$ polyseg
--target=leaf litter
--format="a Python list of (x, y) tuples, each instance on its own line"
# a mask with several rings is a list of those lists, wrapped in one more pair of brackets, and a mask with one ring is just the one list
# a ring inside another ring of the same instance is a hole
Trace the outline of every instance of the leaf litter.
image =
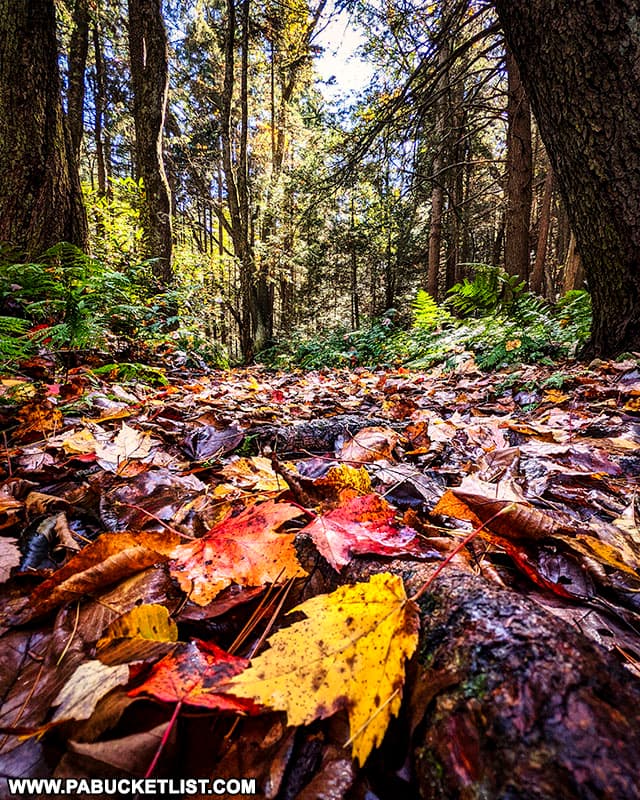
[[(1, 703), (0, 773), (5, 776), (93, 774), (88, 763), (101, 763), (100, 774), (148, 774), (151, 766), (169, 774), (223, 775), (236, 758), (250, 764), (265, 798), (283, 792), (294, 761), (313, 740), (320, 749), (315, 768), (307, 765), (308, 786), (322, 785), (328, 765), (340, 765), (342, 795), (358, 783), (358, 770), (382, 742), (391, 719), (400, 713), (406, 666), (418, 642), (418, 614), (399, 577), (388, 572), (329, 591), (300, 553), (310, 541), (316, 558), (338, 573), (358, 558), (406, 557), (444, 562), (454, 554), (490, 579), (525, 593), (620, 656), (629, 670), (637, 673), (640, 657), (640, 537), (637, 490), (640, 473), (640, 386), (635, 363), (594, 362), (591, 366), (564, 365), (558, 390), (558, 368), (530, 367), (487, 375), (467, 364), (459, 373), (355, 370), (288, 374), (255, 369), (177, 377), (162, 388), (106, 382), (82, 367), (71, 371), (62, 384), (36, 385), (25, 379), (1, 384), (5, 441), (0, 489)], [(257, 742), (252, 759), (242, 757), (243, 742)], [(303, 733), (292, 740), (289, 725)]]

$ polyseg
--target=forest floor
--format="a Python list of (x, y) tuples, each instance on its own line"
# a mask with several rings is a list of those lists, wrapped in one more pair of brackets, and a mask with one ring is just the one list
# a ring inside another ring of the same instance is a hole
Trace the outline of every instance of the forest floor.
[[(404, 669), (417, 644), (415, 605), (393, 573), (352, 586), (340, 586), (340, 575), (359, 559), (407, 558), (467, 571), (525, 595), (615, 655), (633, 682), (640, 674), (640, 537), (637, 490), (640, 473), (640, 368), (633, 360), (518, 367), (487, 374), (468, 362), (455, 371), (364, 370), (277, 373), (256, 368), (196, 375), (167, 369), (167, 383), (155, 386), (79, 367), (59, 380), (14, 376), (0, 382), (0, 418), (4, 431), (0, 501), (0, 778), (0, 797), (7, 796), (7, 777), (110, 777), (255, 778), (258, 796), (272, 798), (415, 797), (411, 767), (385, 767), (376, 755), (391, 716), (399, 713)], [(382, 670), (376, 695), (362, 675)], [(284, 616), (297, 603), (303, 612)]]

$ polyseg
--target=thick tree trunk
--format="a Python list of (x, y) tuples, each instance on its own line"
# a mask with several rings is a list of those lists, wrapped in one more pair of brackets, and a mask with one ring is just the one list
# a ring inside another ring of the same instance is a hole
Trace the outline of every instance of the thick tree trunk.
[(530, 106), (521, 80), (517, 64), (511, 52), (507, 48), (506, 60), (508, 84), (508, 97), (507, 112), (508, 120), (505, 231), (505, 268), (510, 275), (516, 275), (526, 282), (529, 278), (530, 256), (529, 235), (532, 200), (532, 151)]
[(583, 800), (589, 798), (628, 800), (640, 798), (640, 784), (637, 778), (637, 756), (640, 751), (640, 683), (629, 675), (613, 657), (593, 644), (575, 630), (534, 603), (465, 572), (443, 571), (422, 601), (422, 629), (418, 672), (412, 698), (414, 764), (422, 796), (427, 800), (514, 798), (521, 800)]
[(56, 25), (54, 0), (0, 0), (0, 241), (10, 242), (25, 258), (35, 257), (59, 241), (68, 241), (82, 248), (87, 246), (87, 225), (77, 170), (62, 108), (57, 57)]
[(522, 78), (565, 201), (582, 257), (594, 308), (591, 353), (614, 355), (624, 350), (640, 350), (640, 130), (640, 30), (638, 26), (638, 3), (634, 0), (586, 0), (580, 3), (568, 0), (494, 0), (509, 45), (519, 65)]
[(172, 278), (172, 229), (170, 192), (163, 160), (162, 143), (168, 93), (168, 43), (162, 15), (160, 0), (129, 0), (129, 42), (136, 142), (136, 175), (143, 180), (145, 195), (142, 218), (146, 256), (156, 260), (153, 267), (154, 275), (162, 286), (170, 285)]

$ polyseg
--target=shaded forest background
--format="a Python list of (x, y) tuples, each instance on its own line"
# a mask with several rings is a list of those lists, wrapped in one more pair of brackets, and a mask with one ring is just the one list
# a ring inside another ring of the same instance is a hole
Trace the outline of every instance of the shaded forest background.
[[(3, 274), (4, 314), (28, 317), (29, 329), (4, 323), (12, 339), (6, 358), (21, 352), (15, 341), (41, 324), (40, 341), (58, 336), (60, 346), (80, 347), (101, 342), (133, 361), (142, 339), (167, 339), (215, 364), (260, 359), (279, 364), (357, 363), (368, 360), (427, 363), (471, 347), (491, 366), (514, 358), (572, 353), (588, 334), (590, 309), (581, 264), (567, 212), (512, 55), (505, 46), (493, 7), (481, 3), (396, 1), (383, 3), (347, 2), (340, 8), (364, 34), (363, 57), (373, 65), (373, 79), (362, 94), (333, 104), (326, 100), (316, 70), (321, 31), (338, 11), (326, 1), (134, 0), (129, 1), (67, 0), (55, 6), (21, 22), (29, 29), (29, 47), (42, 49), (42, 75), (25, 72), (24, 42), (13, 51), (14, 83), (46, 82), (49, 96), (61, 100), (34, 114), (30, 105), (0, 138), (17, 142), (4, 150), (15, 176), (33, 149), (42, 117), (62, 133), (47, 167), (54, 182), (68, 169), (71, 222), (63, 229), (57, 208), (51, 220), (36, 196), (24, 215), (6, 212), (16, 192), (5, 190), (0, 239), (7, 241)], [(66, 247), (42, 254), (65, 239), (92, 256), (88, 260)], [(18, 4), (5, 8), (5, 36), (17, 11)]]

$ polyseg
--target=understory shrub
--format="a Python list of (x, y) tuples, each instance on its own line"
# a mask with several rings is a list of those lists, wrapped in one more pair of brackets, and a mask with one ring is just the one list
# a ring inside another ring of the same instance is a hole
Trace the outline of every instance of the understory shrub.
[[(445, 303), (439, 304), (428, 294), (420, 289), (413, 303), (413, 324), (407, 329), (401, 329), (394, 323), (395, 311), (373, 320), (354, 332), (342, 328), (327, 330), (305, 339), (297, 333), (262, 355), (262, 361), (270, 366), (312, 368), (366, 365), (402, 364), (415, 368), (427, 368), (440, 364), (451, 367), (472, 355), (481, 369), (491, 369), (510, 364), (546, 361), (574, 356), (578, 348), (588, 339), (591, 320), (591, 296), (585, 291), (571, 291), (554, 305), (525, 291), (523, 283), (495, 268), (483, 267), (473, 280), (466, 280), (452, 288)], [(455, 309), (460, 316), (455, 318), (449, 308)]]

